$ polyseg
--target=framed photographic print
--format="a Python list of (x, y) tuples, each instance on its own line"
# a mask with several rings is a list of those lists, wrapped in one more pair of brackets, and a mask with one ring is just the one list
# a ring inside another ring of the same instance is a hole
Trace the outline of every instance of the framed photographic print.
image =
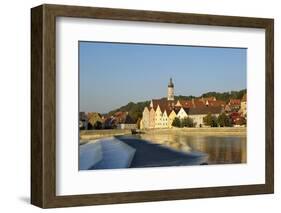
[(42, 5), (31, 9), (31, 96), (32, 123), (31, 158), (31, 203), (42, 208), (154, 201), (274, 193), (274, 24), (273, 19), (193, 14), (57, 5)]

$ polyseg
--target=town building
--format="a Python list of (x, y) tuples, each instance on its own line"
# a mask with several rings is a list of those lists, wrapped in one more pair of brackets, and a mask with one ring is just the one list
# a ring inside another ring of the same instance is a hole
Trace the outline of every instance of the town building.
[(230, 113), (233, 112), (238, 112), (240, 110), (241, 104), (241, 100), (239, 99), (230, 99), (228, 103), (225, 108), (225, 111)]
[(79, 112), (79, 127), (82, 131), (83, 128), (83, 130), (87, 130), (88, 128), (88, 121), (87, 114), (84, 112)]
[(172, 128), (172, 124), (177, 115), (175, 111), (176, 110), (174, 110), (170, 111), (170, 113), (168, 115), (168, 128)]
[(149, 107), (145, 107), (142, 114), (142, 119), (140, 123), (140, 128), (142, 129), (149, 128), (150, 122), (150, 112), (148, 108)]
[[(149, 123), (148, 128), (155, 128), (155, 112), (154, 108), (151, 108), (149, 111)], [(148, 126), (144, 127), (147, 128), (147, 127)]]
[(204, 125), (203, 118), (209, 114), (210, 114), (217, 117), (223, 112), (223, 107), (219, 106), (205, 106), (201, 107), (195, 108), (190, 108), (188, 112), (188, 117), (190, 117), (193, 121), (195, 125), (195, 127), (203, 127)]
[(175, 118), (184, 119), (188, 117), (192, 119), (196, 127), (203, 127), (204, 125), (203, 118), (208, 114), (215, 116), (219, 116), (220, 113), (224, 112), (226, 105), (225, 101), (218, 100), (214, 97), (203, 97), (195, 99), (187, 100), (175, 100), (174, 91), (174, 84), (171, 78), (168, 84), (167, 99), (152, 99), (149, 106), (144, 108), (140, 124), (140, 128), (144, 129), (163, 128), (173, 128), (173, 122)]
[(247, 96), (245, 93), (244, 96), (242, 98), (241, 102), (241, 106), (240, 111), (245, 118), (247, 114)]
[(83, 112), (79, 112), (79, 125), (80, 129), (135, 129), (139, 127), (142, 129), (154, 129), (173, 128), (173, 123), (176, 118), (183, 121), (184, 119), (189, 118), (188, 122), (192, 121), (193, 122), (192, 126), (197, 127), (204, 127), (204, 119), (208, 114), (217, 117), (222, 113), (226, 113), (230, 118), (234, 125), (246, 125), (247, 107), (247, 98), (245, 93), (242, 99), (231, 99), (226, 105), (226, 101), (219, 100), (215, 97), (209, 97), (191, 98), (185, 99), (175, 98), (175, 86), (171, 77), (168, 83), (167, 98), (155, 99), (151, 99), (149, 106), (144, 107), (140, 121), (134, 121), (128, 112), (118, 111), (109, 115), (102, 115), (96, 112), (91, 112), (87, 113)]
[[(104, 120), (103, 124), (105, 129), (135, 129), (137, 128), (137, 124), (136, 123), (129, 114), (128, 112), (118, 111), (112, 115), (105, 117)], [(148, 124), (148, 121), (147, 122)]]
[(188, 114), (189, 108), (185, 108), (181, 107), (177, 114), (177, 116), (179, 119), (183, 119), (188, 117)]
[(137, 128), (137, 124), (136, 123), (127, 112), (126, 113), (125, 117), (121, 120), (118, 121), (117, 125), (117, 129), (135, 129)]

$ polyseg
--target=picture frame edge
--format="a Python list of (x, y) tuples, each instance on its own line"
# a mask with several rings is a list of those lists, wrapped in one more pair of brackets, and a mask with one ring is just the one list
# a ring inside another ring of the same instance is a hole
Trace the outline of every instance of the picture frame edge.
[[(98, 205), (122, 203), (144, 202), (215, 197), (274, 193), (274, 98), (272, 94), (274, 94), (274, 19), (230, 16), (222, 16), (203, 14), (179, 13), (156, 11), (145, 11), (148, 15), (159, 14), (161, 17), (166, 15), (171, 16), (178, 14), (185, 17), (191, 16), (195, 19), (189, 23), (194, 24), (202, 17), (211, 19), (205, 25), (222, 26), (233, 21), (232, 26), (238, 27), (238, 21), (241, 20), (242, 27), (246, 27), (249, 22), (253, 21), (253, 25), (248, 26), (255, 28), (264, 28), (266, 32), (266, 111), (267, 115), (266, 120), (266, 183), (257, 185), (227, 186), (201, 188), (191, 189), (146, 191), (83, 195), (56, 196), (56, 176), (55, 121), (56, 105), (55, 90), (56, 86), (55, 69), (55, 26), (56, 17), (65, 15), (68, 17), (79, 17), (90, 18), (92, 13), (99, 10), (103, 11), (97, 18), (106, 18), (105, 11), (116, 11), (113, 20), (124, 20), (122, 16), (118, 19), (118, 14), (125, 11), (133, 14), (143, 12), (143, 10), (134, 10), (110, 8), (87, 7), (63, 5), (44, 4), (31, 9), (31, 204), (43, 208), (48, 208), (85, 205)], [(91, 10), (88, 15), (79, 15), (80, 11)], [(187, 191), (195, 193), (205, 192), (201, 195), (193, 196)], [(159, 197), (150, 197), (156, 195), (158, 192), (166, 194)], [(126, 196), (139, 196), (139, 200), (136, 198), (132, 200)], [(221, 21), (216, 25), (216, 20), (220, 20), (224, 18), (228, 19), (225, 22)], [(176, 195), (172, 195), (176, 190), (184, 194)], [(138, 17), (130, 19), (128, 21), (138, 21)], [(155, 22), (163, 23), (154, 16)], [(141, 196), (149, 194), (148, 200)], [(145, 21), (150, 21), (152, 18), (145, 17)], [(116, 193), (123, 198), (115, 198)], [(251, 190), (243, 192), (243, 188)], [(73, 16), (70, 14), (77, 9)], [(219, 190), (216, 195), (213, 191)], [(211, 193), (207, 193), (208, 189)]]

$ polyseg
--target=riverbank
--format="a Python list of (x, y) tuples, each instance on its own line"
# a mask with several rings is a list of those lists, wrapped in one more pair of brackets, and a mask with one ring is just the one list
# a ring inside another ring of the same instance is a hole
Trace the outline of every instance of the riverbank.
[[(246, 136), (247, 131), (247, 127), (221, 127), (217, 128), (183, 128), (161, 129), (154, 129), (142, 130), (143, 134), (170, 134), (191, 135), (203, 135), (224, 136), (236, 136), (234, 135), (242, 136)], [(114, 129), (109, 129), (111, 130), (81, 130), (80, 133), (80, 140), (83, 144), (83, 141), (93, 140), (111, 137), (116, 136), (129, 135), (131, 134), (131, 130)]]
[(124, 135), (131, 134), (131, 130), (113, 129), (107, 129), (105, 130), (80, 130), (80, 140), (93, 140), (110, 137), (116, 136), (120, 136)]
[(177, 133), (175, 134), (196, 135), (212, 135), (221, 136), (225, 135), (229, 136), (234, 135), (245, 135), (246, 137), (247, 129), (246, 127), (212, 127), (214, 128), (209, 127), (205, 127), (203, 128), (182, 128), (162, 129), (154, 129), (144, 130), (145, 134), (172, 134)]

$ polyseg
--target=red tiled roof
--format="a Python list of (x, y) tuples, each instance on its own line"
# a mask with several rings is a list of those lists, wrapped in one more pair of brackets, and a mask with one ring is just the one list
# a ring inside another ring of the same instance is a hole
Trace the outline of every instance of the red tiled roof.
[(192, 106), (193, 108), (202, 107), (206, 106), (204, 102), (202, 100), (198, 99), (193, 99), (192, 102)]
[(114, 115), (116, 117), (123, 116), (127, 114), (128, 113), (121, 111), (117, 111), (119, 112), (115, 112)]
[(229, 104), (232, 105), (240, 105), (241, 104), (241, 100), (239, 99), (230, 99)]
[(163, 99), (160, 99), (156, 100), (152, 100), (154, 110), (156, 110), (159, 104), (159, 106), (161, 111), (164, 112), (166, 110), (172, 110), (176, 104), (176, 101), (170, 101)]
[(192, 115), (201, 114), (209, 114), (207, 113), (216, 114), (220, 114), (222, 111), (222, 107), (216, 106), (217, 107), (209, 106), (202, 106), (204, 107), (191, 108), (189, 109), (188, 114)]
[(184, 107), (188, 108), (192, 107), (192, 101), (188, 100), (181, 100), (179, 101), (183, 108)]
[(216, 101), (216, 98), (213, 96), (209, 97), (202, 97), (201, 100), (204, 101)]
[[(181, 105), (181, 106), (176, 106), (177, 101), (169, 101), (165, 99), (152, 100), (153, 108), (155, 111), (159, 105), (162, 114), (166, 110), (168, 117), (172, 110), (174, 110), (177, 114), (181, 108), (182, 106), (184, 109), (188, 114), (189, 110), (191, 113), (204, 114), (209, 112), (215, 114), (219, 113), (223, 110), (222, 109), (226, 104), (225, 102), (220, 100), (216, 100), (215, 101), (213, 97), (207, 98), (213, 100), (208, 100), (208, 101), (200, 99), (182, 100), (179, 101)], [(149, 107), (150, 111), (151, 107)], [(207, 103), (208, 105), (205, 104)]]
[(221, 100), (217, 100), (215, 101), (208, 101), (209, 106), (225, 106), (226, 104), (226, 102)]
[(119, 111), (115, 113), (114, 113), (113, 117), (115, 118), (117, 122), (122, 122), (124, 119), (125, 121), (125, 119), (128, 114), (127, 112)]

